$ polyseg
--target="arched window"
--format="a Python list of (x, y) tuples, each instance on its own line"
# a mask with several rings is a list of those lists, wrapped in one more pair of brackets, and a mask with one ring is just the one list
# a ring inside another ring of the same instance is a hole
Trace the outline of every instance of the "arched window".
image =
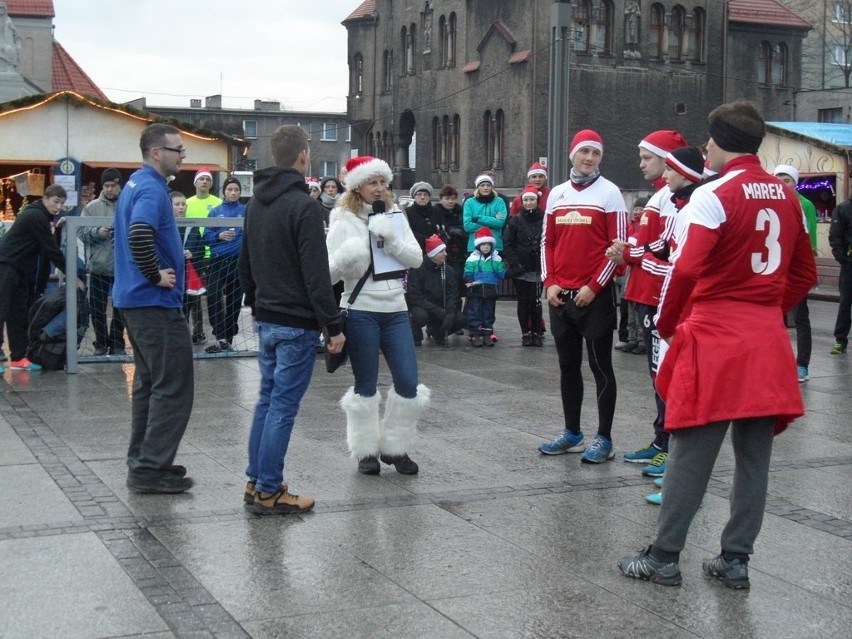
[(491, 111), (487, 110), (483, 116), (483, 131), (484, 153), (484, 166), (488, 168), (492, 168), (493, 164), (494, 132), (494, 122)]
[(441, 143), (439, 127), (439, 119), (436, 115), (432, 120), (432, 164), (433, 170), (438, 170), (440, 163), (440, 147)]
[(416, 25), (410, 24), (408, 31), (408, 50), (406, 56), (406, 73), (410, 75), (415, 75), (416, 41)]
[(601, 0), (597, 13), (597, 17), (595, 27), (595, 44), (596, 52), (601, 55), (612, 55), (612, 32), (613, 10), (611, 0)]
[(455, 12), (450, 14), (447, 35), (448, 46), (447, 47), (447, 66), (451, 67), (455, 66), (456, 54), (456, 33), (457, 21)]
[(401, 31), (400, 46), (400, 50), (402, 53), (402, 57), (401, 74), (403, 75), (407, 74), (410, 63), (409, 60), (410, 55), (408, 31), (407, 27), (402, 27)]
[(361, 53), (356, 53), (353, 58), (351, 70), (351, 81), (350, 94), (353, 96), (358, 96), (362, 95), (363, 87), (363, 57)]
[(787, 72), (788, 50), (787, 45), (783, 42), (776, 45), (772, 53), (772, 73), (771, 77), (773, 85), (780, 86), (787, 86)]
[(457, 171), (460, 163), (459, 159), (460, 155), (460, 116), (456, 113), (451, 124), (450, 139), (451, 139), (450, 158), (450, 170)]
[(661, 59), (663, 56), (665, 22), (663, 5), (656, 3), (651, 6), (649, 30), (648, 33), (648, 52), (650, 57)]
[(705, 61), (705, 47), (706, 17), (703, 8), (696, 8), (693, 12), (690, 30), (690, 43), (689, 54), (692, 60), (699, 62)]
[(440, 163), (441, 166), (441, 170), (446, 171), (448, 167), (451, 143), (450, 128), (450, 121), (448, 116), (444, 115), (441, 122), (441, 139), (442, 143)]
[(591, 8), (591, 4), (590, 0), (578, 0), (577, 5), (574, 11), (573, 21), (574, 35), (574, 50), (577, 52), (588, 52), (590, 48)]
[(672, 10), (670, 18), (670, 28), (668, 40), (668, 56), (670, 60), (684, 60), (684, 51), (686, 27), (686, 13), (684, 8), (677, 4)]
[(393, 55), (392, 51), (386, 49), (383, 53), (383, 78), (382, 89), (385, 93), (391, 91), (393, 86)]
[(495, 115), (495, 122), (494, 126), (495, 136), (494, 159), (493, 166), (494, 170), (500, 170), (503, 168), (504, 160), (504, 143), (505, 121), (503, 109), (498, 109)]
[(759, 54), (756, 62), (757, 66), (756, 71), (757, 78), (757, 82), (762, 85), (766, 85), (771, 77), (771, 67), (772, 51), (769, 42), (764, 41), (760, 43)]
[(448, 34), (447, 29), (448, 29), (446, 17), (442, 15), (439, 19), (438, 31), (439, 35), (439, 55), (438, 68), (442, 68), (446, 67), (448, 58)]
[(368, 132), (365, 137), (366, 151), (367, 156), (375, 156), (375, 148), (373, 142), (373, 132)]

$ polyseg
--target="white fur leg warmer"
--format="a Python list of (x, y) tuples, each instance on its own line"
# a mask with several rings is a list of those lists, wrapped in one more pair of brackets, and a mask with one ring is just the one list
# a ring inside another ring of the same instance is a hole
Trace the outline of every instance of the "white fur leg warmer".
[(369, 456), (378, 456), (380, 451), (379, 408), (381, 397), (379, 392), (370, 397), (365, 397), (354, 392), (354, 387), (350, 387), (341, 400), (340, 404), (347, 418), (347, 443), (352, 457), (359, 460)]
[(381, 441), (380, 446), (382, 454), (390, 456), (398, 456), (409, 453), (414, 443), (418, 418), (429, 403), (431, 392), (425, 385), (421, 384), (417, 388), (417, 395), (413, 398), (404, 398), (397, 395), (393, 389), (388, 390), (387, 400), (383, 417), (381, 421)]

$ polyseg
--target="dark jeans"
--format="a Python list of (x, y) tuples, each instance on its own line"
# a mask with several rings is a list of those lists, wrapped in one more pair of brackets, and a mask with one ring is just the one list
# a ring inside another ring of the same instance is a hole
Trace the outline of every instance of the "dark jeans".
[(443, 341), (446, 337), (465, 327), (467, 321), (465, 317), (462, 313), (458, 312), (453, 313), (451, 325), (445, 335), (443, 325), (446, 314), (430, 314), (425, 308), (416, 306), (410, 306), (410, 314), (413, 334), (415, 342), (422, 342), (422, 330), (424, 326), (428, 326), (431, 334), (438, 342)]
[(669, 434), (665, 429), (665, 403), (656, 391), (654, 383), (656, 377), (659, 353), (660, 338), (653, 319), (658, 307), (637, 304), (637, 320), (642, 330), (647, 353), (649, 371), (655, 391), (655, 401), (657, 412), (653, 425), (655, 436), (653, 444), (663, 452), (668, 452)]
[(852, 323), (852, 261), (848, 261), (841, 265), (839, 283), (840, 297), (834, 334), (836, 341), (844, 345), (848, 345), (848, 337)]
[(811, 356), (812, 346), (812, 337), (807, 296), (805, 296), (795, 309), (795, 321), (797, 345), (797, 366), (808, 367)]
[(542, 315), (541, 284), (538, 282), (531, 282), (515, 278), (514, 283), (517, 296), (517, 316), (522, 333), (540, 333), (542, 324)]
[(12, 361), (25, 358), (28, 342), (27, 336), (28, 316), (28, 310), (30, 302), (31, 289), (26, 278), (9, 265), (0, 265), (0, 327), (5, 323), (9, 338), (9, 356)]
[(472, 297), (468, 295), (467, 302), (467, 312), (469, 333), (471, 337), (479, 336), (488, 337), (493, 333), (493, 326), (495, 321), (496, 311), (496, 298)]
[(581, 411), (584, 393), (581, 369), (584, 341), (588, 354), (590, 367), (595, 379), (599, 423), (597, 432), (610, 438), (617, 396), (617, 387), (612, 362), (612, 327), (615, 317), (614, 301), (610, 289), (604, 289), (590, 305), (581, 309), (576, 307), (573, 301), (567, 300), (564, 306), (556, 308), (550, 307), (550, 328), (556, 347), (560, 371), (560, 384), (565, 424), (565, 428), (575, 433), (581, 431)]
[(121, 310), (121, 314), (133, 349), (135, 367), (131, 407), (131, 434), (127, 460), (130, 475), (141, 481), (154, 481), (172, 465), (192, 410), (194, 394), (194, 374), (191, 338), (181, 308), (146, 307)]
[(97, 347), (123, 350), (125, 346), (123, 334), (124, 327), (119, 314), (114, 309), (108, 330), (107, 325), (107, 309), (111, 288), (114, 281), (114, 276), (90, 273), (89, 306), (95, 337), (94, 346)]
[(239, 330), (238, 321), (241, 308), (243, 294), (240, 283), (238, 269), (238, 256), (214, 257), (211, 261), (207, 283), (208, 309), (210, 316), (210, 321), (216, 340), (226, 340), (230, 343)]

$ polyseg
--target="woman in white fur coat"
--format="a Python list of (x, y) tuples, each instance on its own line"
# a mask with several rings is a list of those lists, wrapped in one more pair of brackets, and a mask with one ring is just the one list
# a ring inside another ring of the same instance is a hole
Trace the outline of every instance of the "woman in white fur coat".
[[(416, 354), (402, 279), (376, 280), (370, 275), (349, 310), (347, 325), (347, 342), (355, 383), (346, 393), (340, 402), (347, 418), (347, 442), (352, 456), (357, 459), (359, 472), (372, 475), (381, 473), (379, 459), (404, 474), (417, 474), (419, 466), (408, 457), (415, 440), (417, 419), (429, 401), (429, 389), (418, 383)], [(371, 215), (373, 202), (384, 199), (387, 211), (396, 210), (389, 190), (392, 174), (387, 162), (364, 155), (347, 161), (346, 191), (331, 214), (327, 243), (332, 282), (344, 281), (343, 305), (371, 264), (369, 232), (382, 238), (385, 252), (409, 268), (419, 267), (424, 255), (407, 223), (400, 235), (388, 215)], [(384, 355), (393, 379), (393, 388), (388, 389), (383, 417), (379, 418), (380, 393), (377, 387), (380, 353)]]

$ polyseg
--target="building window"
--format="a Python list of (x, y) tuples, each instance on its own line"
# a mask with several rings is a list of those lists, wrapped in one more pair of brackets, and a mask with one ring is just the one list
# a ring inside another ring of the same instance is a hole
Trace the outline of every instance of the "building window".
[(679, 61), (684, 59), (684, 44), (686, 13), (682, 6), (678, 5), (672, 9), (670, 20), (670, 28), (668, 42), (668, 56), (670, 60), (677, 60)]
[(325, 177), (336, 177), (338, 173), (338, 166), (337, 162), (323, 161), (321, 165), (321, 175)]
[(408, 28), (403, 27), (401, 33), (401, 43), (403, 52), (403, 72), (407, 75), (414, 75), (415, 71), (416, 39), (416, 27), (412, 23)]
[(447, 67), (454, 67), (456, 59), (456, 34), (457, 20), (455, 12), (450, 14), (449, 19), (447, 33)]
[(847, 66), (848, 54), (847, 47), (841, 44), (835, 44), (832, 49), (832, 63), (838, 66), (844, 67)]
[(436, 115), (432, 120), (432, 164), (433, 170), (439, 170), (440, 166), (440, 155), (441, 139), (439, 121), (439, 119)]
[(485, 166), (491, 169), (498, 170), (503, 169), (504, 155), (504, 128), (505, 126), (503, 110), (497, 110), (494, 114), (490, 110), (485, 112), (483, 120), (484, 130), (485, 154), (486, 161)]
[(350, 95), (355, 96), (361, 96), (363, 89), (363, 55), (357, 52), (354, 56), (351, 71), (351, 80)]
[(595, 29), (595, 45), (597, 53), (601, 55), (612, 55), (612, 26), (613, 14), (612, 3), (608, 0), (601, 0), (600, 5), (598, 8)]
[(243, 120), (242, 124), (243, 132), (244, 137), (248, 139), (257, 139), (257, 121), (253, 120)]
[(692, 59), (697, 62), (703, 62), (705, 58), (705, 39), (706, 17), (703, 8), (696, 8), (693, 13), (692, 22), (690, 29), (690, 55)]
[(298, 122), (300, 123), (297, 123), (305, 132), (309, 141), (311, 140), (311, 127), (310, 123), (304, 123)]
[(574, 48), (575, 52), (588, 52), (590, 48), (591, 7), (591, 0), (578, 0), (574, 13), (573, 19), (574, 39)]
[(450, 139), (451, 143), (450, 154), (450, 170), (457, 171), (460, 165), (460, 116), (455, 113), (451, 124)]
[(448, 55), (448, 27), (446, 17), (442, 15), (439, 19), (439, 55), (438, 68), (445, 68), (447, 64)]
[(322, 125), (322, 134), (321, 141), (337, 141), (337, 123), (328, 123), (324, 122)]
[(347, 125), (346, 132), (345, 142), (351, 142), (351, 125)]
[(785, 43), (779, 43), (774, 49), (772, 53), (771, 68), (771, 76), (772, 84), (776, 86), (787, 86), (787, 68), (788, 50)]
[(771, 77), (771, 70), (770, 68), (772, 56), (771, 45), (765, 41), (760, 44), (759, 53), (756, 62), (757, 66), (756, 70), (757, 82), (762, 85), (766, 85)]
[(662, 59), (663, 55), (665, 21), (664, 16), (664, 9), (661, 4), (656, 3), (651, 6), (649, 33), (648, 32), (649, 39), (649, 56), (653, 58)]
[(393, 55), (392, 51), (386, 49), (383, 53), (383, 73), (382, 90), (385, 92), (391, 92), (393, 85)]
[(835, 107), (837, 108), (818, 109), (818, 122), (823, 123), (843, 123), (843, 107)]
[(835, 2), (834, 7), (833, 16), (832, 20), (835, 22), (846, 24), (852, 23), (852, 7), (848, 1), (846, 2)]

